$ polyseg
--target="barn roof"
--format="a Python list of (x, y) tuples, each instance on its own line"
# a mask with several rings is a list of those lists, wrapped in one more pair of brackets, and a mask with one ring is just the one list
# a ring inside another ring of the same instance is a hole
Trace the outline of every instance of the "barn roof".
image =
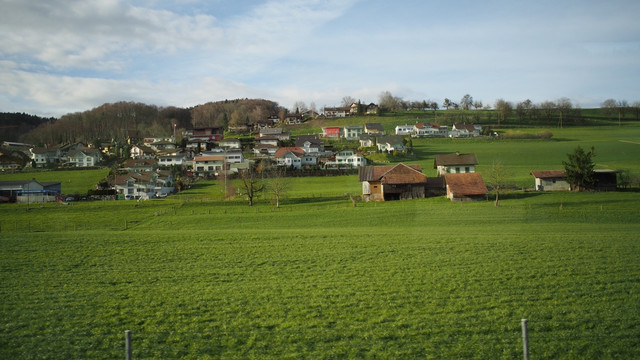
[(479, 195), (487, 194), (488, 190), (484, 183), (480, 173), (456, 173), (454, 174), (445, 174), (444, 177), (449, 190), (455, 197)]
[(565, 176), (565, 170), (542, 170), (538, 171), (532, 171), (530, 174), (534, 176), (536, 178), (561, 178)]
[(380, 181), (386, 184), (399, 184), (422, 183), (426, 183), (427, 179), (425, 175), (421, 171), (421, 166), (417, 164), (413, 165), (406, 165), (402, 164), (383, 166), (365, 166), (359, 168), (359, 181)]
[(472, 153), (466, 154), (455, 153), (453, 154), (444, 154), (436, 155), (434, 161), (434, 168), (437, 168), (437, 166), (442, 166), (465, 165), (477, 165), (478, 161), (476, 155)]

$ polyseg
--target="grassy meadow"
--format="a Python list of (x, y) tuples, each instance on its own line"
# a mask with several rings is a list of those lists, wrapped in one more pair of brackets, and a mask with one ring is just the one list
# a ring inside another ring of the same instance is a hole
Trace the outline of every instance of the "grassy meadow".
[[(348, 195), (360, 195), (361, 185), (353, 176), (289, 179), (289, 189), (280, 209), (275, 208), (266, 195), (250, 208), (242, 198), (223, 200), (224, 191), (217, 181), (201, 182), (179, 195), (141, 202), (129, 201), (76, 202), (67, 206), (52, 204), (27, 208), (25, 204), (0, 204), (0, 358), (24, 359), (115, 358), (124, 356), (124, 330), (132, 330), (134, 359), (336, 358), (507, 359), (522, 358), (520, 319), (528, 319), (531, 358), (620, 359), (640, 358), (640, 192), (584, 193), (544, 193), (516, 191), (506, 195), (497, 208), (492, 202), (452, 203), (442, 197), (383, 203), (359, 203), (354, 207)], [(640, 169), (640, 127), (556, 130), (551, 141), (416, 140), (416, 160), (433, 177), (433, 154), (452, 151), (475, 152), (483, 165), (500, 158), (513, 172), (513, 181), (532, 188), (531, 170), (557, 168), (575, 146), (595, 146), (597, 167)]]

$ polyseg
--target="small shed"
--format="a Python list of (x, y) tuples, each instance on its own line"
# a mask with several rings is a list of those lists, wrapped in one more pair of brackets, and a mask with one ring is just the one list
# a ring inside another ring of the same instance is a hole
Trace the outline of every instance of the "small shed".
[(619, 170), (603, 169), (594, 170), (595, 188), (596, 191), (617, 191), (617, 176), (620, 171)]
[(571, 190), (571, 186), (567, 181), (565, 177), (565, 170), (541, 170), (539, 171), (532, 171), (530, 174), (534, 176), (535, 182), (535, 189), (538, 191), (567, 191)]
[(488, 190), (484, 182), (480, 173), (456, 173), (454, 174), (444, 174), (444, 178), (445, 180), (447, 197), (452, 201), (470, 201), (485, 200)]

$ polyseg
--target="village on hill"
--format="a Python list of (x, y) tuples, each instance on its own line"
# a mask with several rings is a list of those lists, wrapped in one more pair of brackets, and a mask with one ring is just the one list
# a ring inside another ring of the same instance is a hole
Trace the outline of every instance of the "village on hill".
[[(189, 128), (177, 133), (175, 123), (173, 136), (143, 137), (135, 130), (127, 130), (125, 145), (114, 142), (73, 143), (39, 147), (24, 143), (4, 141), (0, 161), (0, 170), (13, 172), (25, 169), (109, 167), (113, 173), (98, 185), (93, 197), (119, 199), (146, 199), (166, 197), (184, 188), (197, 179), (241, 177), (245, 173), (267, 168), (284, 170), (289, 176), (313, 176), (331, 174), (357, 174), (362, 186), (362, 201), (385, 201), (445, 195), (453, 201), (468, 201), (486, 199), (489, 190), (481, 174), (476, 172), (478, 161), (475, 154), (440, 154), (435, 156), (433, 168), (437, 170), (437, 176), (427, 178), (419, 165), (399, 163), (395, 165), (377, 164), (371, 154), (406, 154), (412, 152), (412, 140), (420, 138), (443, 138), (460, 139), (498, 136), (489, 127), (470, 123), (454, 123), (450, 126), (431, 122), (397, 125), (392, 133), (386, 133), (382, 124), (373, 122), (362, 125), (332, 125), (328, 120), (317, 134), (293, 135), (285, 129), (301, 124), (308, 118), (347, 119), (357, 114), (372, 115), (380, 113), (377, 105), (354, 103), (347, 107), (325, 108), (321, 115), (312, 112), (288, 114), (284, 116), (271, 115), (248, 126), (224, 128), (220, 126), (204, 126)], [(37, 202), (73, 200), (63, 194), (59, 183), (40, 183), (35, 180), (0, 182), (0, 193), (5, 202)], [(535, 180), (535, 190), (541, 191), (572, 190), (571, 185), (566, 181), (564, 170), (545, 170), (531, 173)], [(616, 170), (599, 170), (596, 174), (596, 189), (611, 190), (616, 188)]]

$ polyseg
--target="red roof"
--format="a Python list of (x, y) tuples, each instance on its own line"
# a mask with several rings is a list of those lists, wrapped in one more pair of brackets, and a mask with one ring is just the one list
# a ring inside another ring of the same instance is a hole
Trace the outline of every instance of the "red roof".
[(454, 197), (458, 197), (480, 195), (486, 194), (489, 191), (484, 183), (480, 173), (456, 173), (454, 174), (445, 174), (444, 176), (447, 187)]
[(304, 152), (300, 147), (281, 147), (275, 152), (274, 157), (276, 158), (280, 158), (287, 154), (289, 152), (293, 154), (297, 157), (303, 157), (305, 153)]
[(360, 168), (359, 179), (361, 181), (380, 181), (385, 184), (401, 184), (426, 183), (427, 179), (425, 175), (421, 171), (421, 165), (412, 165), (396, 164), (398, 165), (380, 166), (366, 166)]

